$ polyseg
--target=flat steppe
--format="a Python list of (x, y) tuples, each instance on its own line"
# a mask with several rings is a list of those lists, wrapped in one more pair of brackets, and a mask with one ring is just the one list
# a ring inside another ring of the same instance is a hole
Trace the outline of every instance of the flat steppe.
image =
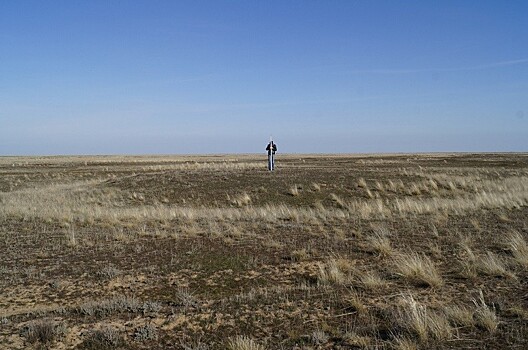
[(266, 170), (266, 155), (168, 156), (0, 157), (0, 349), (235, 349), (528, 349), (528, 153), (503, 154), (294, 155), (277, 155), (276, 172)]

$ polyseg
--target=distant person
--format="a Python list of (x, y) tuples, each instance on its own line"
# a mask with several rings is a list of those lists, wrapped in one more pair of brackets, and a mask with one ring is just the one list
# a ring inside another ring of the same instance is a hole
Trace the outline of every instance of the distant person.
[(275, 143), (271, 140), (268, 144), (266, 148), (266, 150), (268, 153), (268, 170), (273, 171), (274, 169), (274, 156), (277, 150), (277, 147)]

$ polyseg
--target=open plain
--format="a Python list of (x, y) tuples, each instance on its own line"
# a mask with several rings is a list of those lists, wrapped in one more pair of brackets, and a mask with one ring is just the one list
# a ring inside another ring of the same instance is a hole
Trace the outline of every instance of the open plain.
[(265, 155), (184, 156), (0, 157), (0, 349), (233, 349), (471, 349), (528, 348), (528, 154), (502, 154), (278, 155), (276, 172), (267, 172)]

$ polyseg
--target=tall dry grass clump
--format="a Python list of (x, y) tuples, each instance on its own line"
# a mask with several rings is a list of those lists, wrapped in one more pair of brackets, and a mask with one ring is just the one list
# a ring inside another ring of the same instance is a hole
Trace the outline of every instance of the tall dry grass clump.
[(418, 344), (413, 340), (406, 337), (395, 337), (392, 345), (395, 350), (418, 350), (419, 348), (419, 344)]
[(463, 237), (462, 242), (459, 243), (460, 250), (458, 256), (459, 254), (459, 260), (461, 267), (460, 273), (462, 277), (469, 278), (473, 278), (477, 277), (476, 265), (477, 255), (473, 251), (471, 247), (471, 237)]
[(250, 196), (247, 192), (244, 192), (238, 195), (233, 198), (229, 198), (231, 203), (239, 207), (247, 206), (247, 205), (251, 204), (252, 200)]
[(377, 253), (381, 256), (389, 256), (393, 254), (393, 250), (389, 236), (390, 236), (390, 231), (385, 227), (379, 227), (375, 229), (373, 234), (367, 238), (367, 243), (370, 249), (371, 249)]
[(322, 284), (336, 284), (341, 285), (345, 284), (348, 280), (347, 276), (343, 270), (341, 264), (335, 259), (331, 259), (326, 262), (322, 262), (318, 263), (318, 281)]
[(412, 253), (410, 254), (401, 254), (394, 259), (394, 265), (396, 269), (396, 274), (409, 280), (413, 283), (419, 286), (426, 286), (435, 288), (443, 286), (443, 280), (437, 268), (430, 258), (423, 254)]
[(528, 268), (528, 244), (520, 233), (516, 231), (509, 233), (506, 240), (506, 246), (512, 254), (516, 262), (523, 267)]
[(412, 295), (407, 295), (403, 297), (403, 304), (399, 310), (399, 318), (403, 324), (403, 326), (413, 334), (417, 336), (420, 342), (425, 342), (432, 338), (436, 340), (443, 341), (447, 340), (453, 337), (454, 332), (446, 317), (441, 313), (431, 310), (426, 306), (416, 301)]
[(351, 309), (361, 315), (365, 315), (369, 312), (368, 311), (367, 307), (363, 301), (362, 295), (355, 290), (351, 289), (349, 294), (345, 296), (345, 301), (347, 305), (347, 309)]
[(482, 291), (479, 291), (479, 299), (473, 299), (473, 302), (476, 307), (474, 317), (478, 325), (485, 329), (491, 333), (493, 333), (498, 329), (499, 321), (494, 307), (486, 304), (484, 298)]
[(478, 257), (475, 263), (478, 270), (483, 273), (487, 275), (493, 276), (504, 277), (515, 278), (512, 272), (508, 270), (506, 265), (504, 261), (497, 255), (489, 251), (485, 255)]
[(474, 326), (474, 319), (473, 317), (474, 311), (467, 307), (463, 305), (452, 305), (445, 307), (444, 312), (447, 317), (455, 326), (464, 327), (470, 327)]
[(381, 277), (377, 272), (373, 271), (368, 271), (364, 272), (356, 272), (356, 278), (359, 282), (361, 287), (366, 290), (371, 291), (377, 291), (384, 288), (388, 287), (388, 282)]
[(347, 205), (345, 201), (340, 197), (337, 195), (333, 193), (330, 195), (331, 200), (335, 203), (337, 207), (343, 209), (347, 209)]
[(291, 186), (288, 191), (288, 194), (295, 197), (300, 195), (299, 188), (301, 188), (302, 187), (296, 184), (292, 186)]

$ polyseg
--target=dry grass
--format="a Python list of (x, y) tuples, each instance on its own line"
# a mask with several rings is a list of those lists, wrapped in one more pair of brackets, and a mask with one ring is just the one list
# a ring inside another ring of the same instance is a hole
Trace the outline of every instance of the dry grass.
[(477, 257), (470, 245), (472, 240), (468, 237), (464, 237), (462, 241), (459, 244), (459, 261), (461, 270), (460, 271), (460, 275), (463, 277), (473, 279), (477, 277), (477, 269), (476, 265)]
[(288, 192), (290, 195), (295, 197), (300, 195), (300, 194), (299, 190), (300, 186), (296, 184), (289, 188)]
[(120, 331), (111, 325), (106, 325), (106, 324), (97, 329), (91, 331), (86, 338), (83, 344), (85, 348), (90, 349), (113, 349), (117, 348), (124, 343), (122, 335)]
[(365, 315), (369, 312), (368, 311), (367, 307), (363, 301), (363, 299), (362, 295), (355, 290), (351, 289), (349, 294), (345, 297), (345, 304), (347, 305), (347, 309), (351, 309), (351, 310), (356, 312), (361, 315)]
[(528, 244), (522, 235), (519, 232), (515, 231), (508, 234), (506, 241), (506, 246), (511, 252), (514, 258), (518, 264), (525, 268), (528, 268)]
[(496, 314), (495, 308), (486, 304), (484, 298), (482, 291), (480, 291), (478, 299), (473, 299), (473, 302), (476, 308), (474, 316), (476, 321), (479, 326), (485, 329), (491, 333), (494, 333), (497, 329), (499, 324), (499, 320)]
[[(527, 277), (526, 213), (528, 201), (528, 172), (526, 155), (438, 155), (350, 156), (281, 157), (282, 169), (272, 174), (253, 156), (169, 157), (82, 157), (0, 160), (0, 296), (4, 303), (0, 311), (1, 345), (17, 350), (32, 347), (100, 349), (172, 347), (196, 350), (216, 349), (363, 348), (423, 349), (501, 347), (526, 348), (525, 323), (528, 319), (522, 286)], [(65, 336), (60, 335), (58, 324), (69, 325)], [(472, 301), (475, 287), (484, 291)], [(35, 326), (40, 319), (48, 322), (43, 327)]]
[(396, 274), (401, 276), (410, 281), (414, 284), (420, 286), (426, 286), (436, 288), (443, 286), (443, 280), (435, 264), (431, 260), (430, 258), (423, 254), (412, 253), (410, 254), (400, 254), (399, 256), (395, 257), (393, 265), (396, 270)]
[(311, 189), (316, 192), (320, 192), (321, 190), (321, 185), (317, 183), (313, 182), (311, 185)]
[(247, 205), (251, 204), (252, 200), (250, 195), (246, 192), (244, 192), (240, 194), (231, 199), (231, 203), (239, 207), (247, 206)]
[(227, 343), (227, 349), (230, 350), (265, 350), (266, 348), (262, 345), (258, 343), (254, 340), (246, 336), (237, 336), (237, 337), (229, 339)]
[(485, 255), (478, 257), (475, 262), (477, 270), (487, 275), (493, 276), (513, 278), (515, 277), (512, 272), (508, 270), (505, 263), (500, 257), (493, 253), (488, 251)]
[(305, 248), (301, 248), (303, 249), (299, 249), (292, 251), (291, 256), (293, 261), (303, 261), (308, 259), (311, 255), (309, 251)]
[(453, 338), (454, 332), (447, 319), (443, 314), (430, 310), (424, 305), (417, 302), (412, 295), (407, 295), (403, 297), (403, 305), (400, 309), (399, 314), (401, 321), (405, 327), (418, 337), (421, 342), (427, 342), (431, 337), (436, 340), (443, 341)]
[(396, 337), (393, 341), (393, 348), (396, 350), (417, 350), (421, 347), (415, 341), (406, 337)]
[(66, 327), (64, 323), (59, 323), (49, 319), (41, 319), (43, 320), (32, 321), (25, 325), (21, 331), (21, 335), (22, 335), (26, 338), (28, 342), (32, 343), (39, 342), (44, 344), (48, 344), (61, 337), (66, 333)]
[(336, 259), (330, 259), (325, 262), (318, 262), (318, 281), (323, 284), (333, 284), (342, 285), (348, 283), (349, 279), (347, 275), (343, 271), (340, 267)]
[(378, 291), (388, 287), (388, 282), (382, 278), (379, 274), (374, 271), (368, 271), (364, 272), (356, 272), (355, 278), (359, 281), (362, 288), (369, 291)]
[(475, 322), (473, 317), (474, 311), (468, 307), (463, 305), (452, 305), (446, 307), (444, 311), (447, 317), (455, 326), (466, 327), (471, 327), (475, 325)]
[(358, 334), (354, 332), (346, 332), (343, 337), (347, 342), (349, 344), (353, 346), (362, 349), (367, 349), (371, 348), (373, 341), (370, 336), (362, 335)]
[(381, 256), (385, 256), (384, 257), (392, 255), (394, 251), (391, 245), (390, 238), (390, 231), (385, 227), (380, 227), (375, 229), (373, 234), (367, 238), (367, 243), (369, 248), (372, 249)]

